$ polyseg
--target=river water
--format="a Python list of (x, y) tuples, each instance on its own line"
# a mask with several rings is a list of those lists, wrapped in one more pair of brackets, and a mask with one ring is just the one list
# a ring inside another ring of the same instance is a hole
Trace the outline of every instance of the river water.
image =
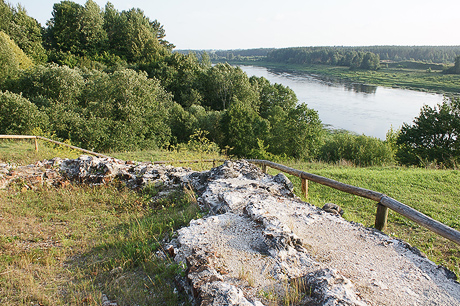
[(443, 95), (400, 89), (396, 89), (377, 86), (368, 86), (356, 84), (344, 84), (325, 81), (310, 75), (269, 69), (256, 66), (239, 66), (250, 76), (266, 77), (271, 83), (279, 83), (290, 88), (295, 92), (300, 103), (306, 103), (308, 107), (317, 111), (321, 120), (324, 124), (336, 129), (343, 129), (358, 133), (383, 139), (391, 126), (395, 129), (401, 127), (404, 122), (411, 123), (415, 117), (419, 115), (421, 107), (425, 105), (434, 106), (441, 103), (443, 99)]

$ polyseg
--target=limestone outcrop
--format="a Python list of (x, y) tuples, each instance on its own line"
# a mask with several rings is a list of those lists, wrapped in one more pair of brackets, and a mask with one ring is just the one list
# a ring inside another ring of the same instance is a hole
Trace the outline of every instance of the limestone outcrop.
[[(189, 226), (179, 230), (176, 237), (165, 246), (166, 253), (161, 256), (173, 256), (176, 262), (186, 267), (186, 281), (180, 283), (197, 305), (418, 305), (460, 305), (460, 286), (453, 273), (427, 259), (420, 252), (403, 241), (389, 237), (383, 233), (343, 219), (339, 208), (330, 204), (323, 210), (302, 201), (293, 194), (293, 184), (282, 174), (271, 176), (263, 173), (255, 166), (244, 161), (229, 161), (209, 171), (196, 172), (189, 169), (83, 156), (78, 159), (44, 161), (32, 166), (22, 167), (0, 164), (0, 180), (5, 187), (13, 180), (20, 178), (30, 188), (41, 183), (57, 185), (70, 181), (94, 184), (102, 184), (115, 179), (125, 182), (130, 188), (141, 188), (147, 184), (153, 184), (167, 193), (171, 189), (188, 186), (196, 191), (200, 207), (209, 213), (204, 218), (191, 221)], [(29, 177), (36, 177), (29, 182)]]

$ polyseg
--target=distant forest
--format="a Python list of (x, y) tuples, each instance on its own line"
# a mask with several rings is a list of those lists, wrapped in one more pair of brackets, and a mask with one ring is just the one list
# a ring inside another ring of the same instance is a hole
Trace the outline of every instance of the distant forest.
[[(272, 48), (247, 49), (243, 50), (193, 50), (199, 57), (203, 52), (207, 52), (212, 60), (265, 60), (270, 62), (296, 64), (319, 64), (345, 66), (356, 69), (376, 70), (381, 62), (391, 66), (393, 63), (404, 62), (419, 62), (427, 64), (437, 64), (437, 69), (442, 69), (445, 65), (449, 65), (456, 62), (456, 58), (460, 55), (460, 46), (377, 46), (355, 47), (336, 46), (332, 47), (296, 47), (276, 49)], [(186, 54), (192, 50), (179, 50), (179, 52)]]

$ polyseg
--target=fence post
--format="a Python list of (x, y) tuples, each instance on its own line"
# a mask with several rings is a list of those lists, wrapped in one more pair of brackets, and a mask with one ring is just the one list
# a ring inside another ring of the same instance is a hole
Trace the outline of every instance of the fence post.
[(301, 185), (302, 193), (307, 200), (308, 198), (308, 180), (304, 178), (301, 178)]
[(380, 231), (382, 231), (386, 230), (387, 225), (388, 211), (388, 207), (385, 206), (379, 203), (377, 204), (377, 208), (375, 220), (375, 228)]
[(36, 137), (34, 138), (35, 144), (35, 151), (38, 152), (38, 141)]
[(265, 173), (266, 175), (267, 171), (267, 165), (263, 164), (262, 165), (262, 169), (263, 173)]

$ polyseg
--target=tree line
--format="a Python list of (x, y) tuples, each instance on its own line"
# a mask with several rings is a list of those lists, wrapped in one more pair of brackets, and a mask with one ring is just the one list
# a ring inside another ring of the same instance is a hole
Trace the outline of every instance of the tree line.
[[(277, 49), (273, 48), (257, 49), (231, 50), (207, 50), (213, 59), (257, 58), (260, 59), (270, 59), (274, 61), (298, 63), (304, 64), (309, 62), (327, 64), (332, 63), (337, 64), (341, 56), (347, 53), (356, 52), (365, 54), (369, 52), (379, 57), (380, 61), (399, 62), (415, 62), (444, 64), (452, 64), (460, 54), (460, 46), (371, 46), (353, 47), (343, 46), (325, 47), (296, 47)], [(205, 51), (203, 50), (193, 50), (197, 55)], [(191, 52), (183, 50), (179, 52)]]
[[(36, 134), (69, 141), (81, 147), (103, 152), (161, 148), (175, 148), (188, 143), (197, 135), (205, 135), (206, 139), (231, 155), (270, 159), (291, 158), (335, 162), (346, 159), (363, 166), (395, 162), (395, 152), (412, 148), (391, 139), (404, 139), (394, 136), (386, 141), (342, 131), (327, 131), (323, 126), (316, 111), (298, 103), (295, 93), (288, 87), (271, 83), (263, 77), (248, 77), (240, 68), (224, 63), (212, 65), (208, 53), (203, 52), (198, 59), (194, 53), (184, 54), (173, 51), (174, 45), (167, 41), (164, 28), (157, 20), (152, 20), (139, 9), (119, 11), (109, 2), (103, 10), (93, 0), (89, 0), (83, 5), (70, 1), (62, 1), (53, 5), (52, 18), (44, 28), (21, 7), (15, 7), (0, 0), (0, 134)], [(357, 52), (359, 67), (374, 63), (376, 59)], [(414, 159), (406, 159), (407, 163), (414, 163)], [(414, 150), (413, 154), (420, 156), (420, 152)]]
[(295, 48), (291, 48), (277, 49), (269, 52), (266, 57), (268, 61), (285, 63), (300, 64), (320, 64), (338, 66), (346, 66), (352, 69), (356, 69), (375, 70), (379, 68), (380, 63), (380, 59), (379, 55), (371, 52), (345, 48), (312, 47), (310, 48), (299, 47)]

